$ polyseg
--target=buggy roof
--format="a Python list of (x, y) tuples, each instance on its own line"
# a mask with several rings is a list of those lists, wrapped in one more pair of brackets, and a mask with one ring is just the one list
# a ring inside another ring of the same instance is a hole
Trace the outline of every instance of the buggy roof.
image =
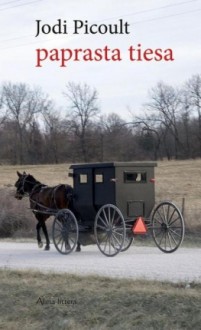
[(100, 168), (117, 167), (152, 167), (156, 167), (158, 163), (154, 162), (107, 162), (105, 163), (90, 163), (78, 164), (74, 164), (70, 166), (70, 169), (74, 169), (89, 168)]

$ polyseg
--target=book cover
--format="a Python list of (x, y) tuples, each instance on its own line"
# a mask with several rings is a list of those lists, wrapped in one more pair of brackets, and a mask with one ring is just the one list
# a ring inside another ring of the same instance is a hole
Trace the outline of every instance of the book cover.
[[(36, 178), (36, 182), (51, 185), (67, 180), (67, 164), (86, 163), (107, 163), (139, 161), (142, 167), (132, 171), (128, 167), (124, 173), (124, 183), (145, 186), (149, 179), (153, 189), (155, 180), (142, 163), (146, 159), (148, 168), (155, 165), (155, 161), (164, 161), (201, 158), (201, 69), (200, 65), (201, 45), (201, 0), (176, 1), (124, 0), (57, 0), (1, 0), (0, 5), (0, 167), (1, 174), (0, 191), (1, 210), (0, 215), (0, 238), (24, 236), (33, 229), (30, 218), (31, 211), (24, 202), (14, 201), (14, 178), (23, 177), (23, 184), (27, 178), (27, 168)], [(182, 250), (180, 257), (161, 261), (160, 255), (150, 252), (148, 247), (136, 254), (135, 264), (129, 250), (123, 259), (121, 252), (130, 248), (132, 241), (127, 237), (120, 240), (117, 231), (116, 241), (110, 244), (108, 255), (113, 249), (117, 259), (103, 257), (97, 248), (82, 247), (81, 258), (72, 252), (69, 258), (58, 253), (52, 243), (39, 253), (35, 244), (22, 243), (16, 247), (9, 242), (2, 242), (2, 260), (0, 329), (19, 329), (24, 321), (24, 329), (82, 329), (120, 329), (175, 328), (198, 328), (200, 319), (200, 257), (200, 249)], [(184, 163), (177, 162), (178, 166), (173, 173), (164, 164), (157, 173), (161, 180), (157, 193), (158, 200), (167, 199), (166, 205), (161, 204), (165, 221), (158, 220), (156, 214), (156, 227), (152, 231), (157, 246), (164, 252), (179, 247), (184, 237), (184, 226), (182, 214), (169, 200), (179, 201), (182, 211), (188, 219), (193, 219), (190, 230), (200, 230), (199, 210), (200, 212), (199, 190), (194, 194), (193, 186), (197, 184), (197, 166), (194, 173), (187, 165), (184, 180), (179, 180)], [(138, 194), (138, 200), (126, 201), (122, 212), (136, 212), (139, 221), (137, 233), (146, 233), (146, 220), (141, 216), (145, 209), (142, 188)], [(112, 206), (106, 210), (96, 208), (102, 228), (117, 215), (121, 219), (121, 211)], [(101, 190), (101, 184), (105, 184), (103, 171), (95, 164), (96, 183), (99, 189), (96, 198), (111, 198), (109, 189)], [(134, 278), (179, 282), (181, 284), (167, 284), (144, 282), (134, 282)], [(99, 275), (92, 277), (61, 276), (49, 273), (51, 266), (54, 271), (80, 275)], [(83, 173), (79, 173), (82, 186), (86, 185), (91, 168), (89, 164)], [(12, 268), (41, 269), (42, 273), (11, 271)], [(116, 281), (99, 277), (100, 275), (123, 278), (128, 276), (132, 281)], [(58, 220), (55, 231), (64, 232)], [(112, 177), (110, 184), (118, 185), (118, 178)], [(91, 188), (91, 204), (86, 206), (92, 207), (95, 199)], [(88, 194), (83, 190), (83, 200), (89, 202)], [(170, 227), (165, 223), (170, 215)], [(64, 251), (69, 248), (64, 239)], [(89, 227), (80, 226), (84, 233)], [(85, 218), (89, 209), (84, 206)], [(154, 194), (150, 207), (155, 203)], [(175, 301), (167, 306), (167, 300)], [(185, 306), (185, 314), (179, 306)], [(119, 189), (118, 196), (125, 194)], [(157, 222), (161, 225), (158, 234)], [(102, 252), (107, 255), (104, 245)], [(175, 222), (180, 223), (175, 230)], [(107, 227), (106, 233), (111, 232)]]

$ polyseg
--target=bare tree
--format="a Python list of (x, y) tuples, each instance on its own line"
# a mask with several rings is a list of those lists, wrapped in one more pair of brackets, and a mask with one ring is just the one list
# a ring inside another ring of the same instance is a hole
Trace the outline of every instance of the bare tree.
[(179, 126), (182, 142), (183, 140), (184, 150), (184, 156), (185, 158), (189, 158), (193, 157), (193, 155), (195, 147), (193, 142), (192, 136), (195, 135), (192, 129), (192, 122), (191, 113), (192, 109), (191, 108), (191, 103), (189, 98), (188, 93), (184, 88), (181, 92), (180, 98), (181, 102), (181, 107), (180, 120), (178, 124)]
[(62, 151), (62, 145), (67, 143), (66, 142), (63, 136), (63, 133), (66, 128), (67, 127), (64, 127), (63, 121), (59, 112), (55, 110), (53, 110), (53, 104), (52, 106), (48, 108), (44, 108), (43, 113), (43, 118), (45, 126), (46, 134), (46, 140), (48, 140), (48, 146), (47, 151), (49, 159), (57, 164), (59, 163), (60, 159), (60, 155)]
[(90, 125), (92, 120), (101, 112), (97, 104), (98, 97), (96, 89), (93, 89), (85, 83), (84, 85), (73, 83), (75, 82), (69, 82), (66, 86), (66, 90), (63, 95), (70, 101), (70, 111), (67, 113), (71, 123), (71, 127), (74, 132), (74, 134), (78, 137), (82, 154), (83, 160), (86, 162), (88, 159), (88, 155), (87, 148), (88, 150), (87, 135), (87, 130)]
[(2, 124), (3, 125), (6, 120), (8, 116), (7, 110), (4, 108), (3, 107), (3, 98), (1, 94), (0, 97), (0, 128)]
[(192, 78), (187, 81), (185, 88), (186, 94), (189, 100), (191, 109), (192, 111), (197, 112), (198, 126), (197, 136), (199, 143), (199, 156), (201, 156), (201, 75), (194, 75)]
[(24, 140), (24, 133), (26, 129), (30, 124), (34, 120), (35, 120), (34, 116), (42, 111), (43, 107), (49, 103), (46, 96), (45, 98), (40, 89), (36, 88), (32, 89), (27, 85), (22, 83), (18, 83), (14, 84), (10, 82), (2, 84), (1, 93), (3, 108), (7, 112), (8, 116), (11, 121), (15, 122), (16, 126), (16, 132), (15, 140), (18, 157), (18, 161), (23, 164), (24, 157), (24, 153), (23, 149), (25, 145)]
[(110, 113), (110, 114), (102, 118), (102, 133), (103, 131), (102, 140), (103, 148), (102, 148), (104, 156), (107, 160), (118, 160), (125, 161), (132, 160), (135, 155), (136, 151), (136, 146), (135, 142), (133, 138), (132, 129), (118, 114), (114, 113)]
[[(161, 132), (163, 132), (163, 142), (166, 147), (170, 142), (170, 135), (173, 139), (174, 143), (174, 153), (176, 160), (178, 157), (179, 147), (183, 146), (182, 145), (179, 134), (178, 126), (177, 126), (180, 113), (181, 106), (180, 97), (180, 91), (173, 88), (173, 87), (160, 82), (155, 88), (152, 88), (150, 95), (150, 102), (146, 104), (146, 108), (152, 113), (147, 116), (157, 123), (160, 128)], [(170, 157), (170, 155), (167, 156)]]

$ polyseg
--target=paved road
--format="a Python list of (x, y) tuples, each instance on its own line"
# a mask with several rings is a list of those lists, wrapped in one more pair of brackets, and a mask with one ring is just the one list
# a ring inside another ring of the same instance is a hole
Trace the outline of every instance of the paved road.
[(181, 248), (173, 254), (164, 254), (158, 248), (152, 247), (131, 247), (128, 251), (119, 254), (115, 257), (111, 258), (106, 257), (99, 252), (97, 246), (91, 246), (83, 247), (81, 253), (74, 252), (69, 255), (62, 255), (57, 252), (53, 245), (51, 245), (51, 251), (46, 251), (40, 250), (35, 243), (22, 243), (0, 242), (0, 268), (19, 269), (33, 269), (48, 272), (66, 273), (86, 275), (100, 275), (121, 278), (143, 279), (156, 280), (165, 280), (175, 282), (181, 281), (190, 282), (194, 281), (201, 282), (201, 249), (195, 248)]

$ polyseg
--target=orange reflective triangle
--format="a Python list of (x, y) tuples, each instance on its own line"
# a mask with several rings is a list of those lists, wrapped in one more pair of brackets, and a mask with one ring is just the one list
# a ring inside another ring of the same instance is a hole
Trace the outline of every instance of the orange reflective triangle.
[(147, 228), (142, 217), (138, 217), (134, 225), (132, 230), (134, 234), (145, 234), (147, 232)]

